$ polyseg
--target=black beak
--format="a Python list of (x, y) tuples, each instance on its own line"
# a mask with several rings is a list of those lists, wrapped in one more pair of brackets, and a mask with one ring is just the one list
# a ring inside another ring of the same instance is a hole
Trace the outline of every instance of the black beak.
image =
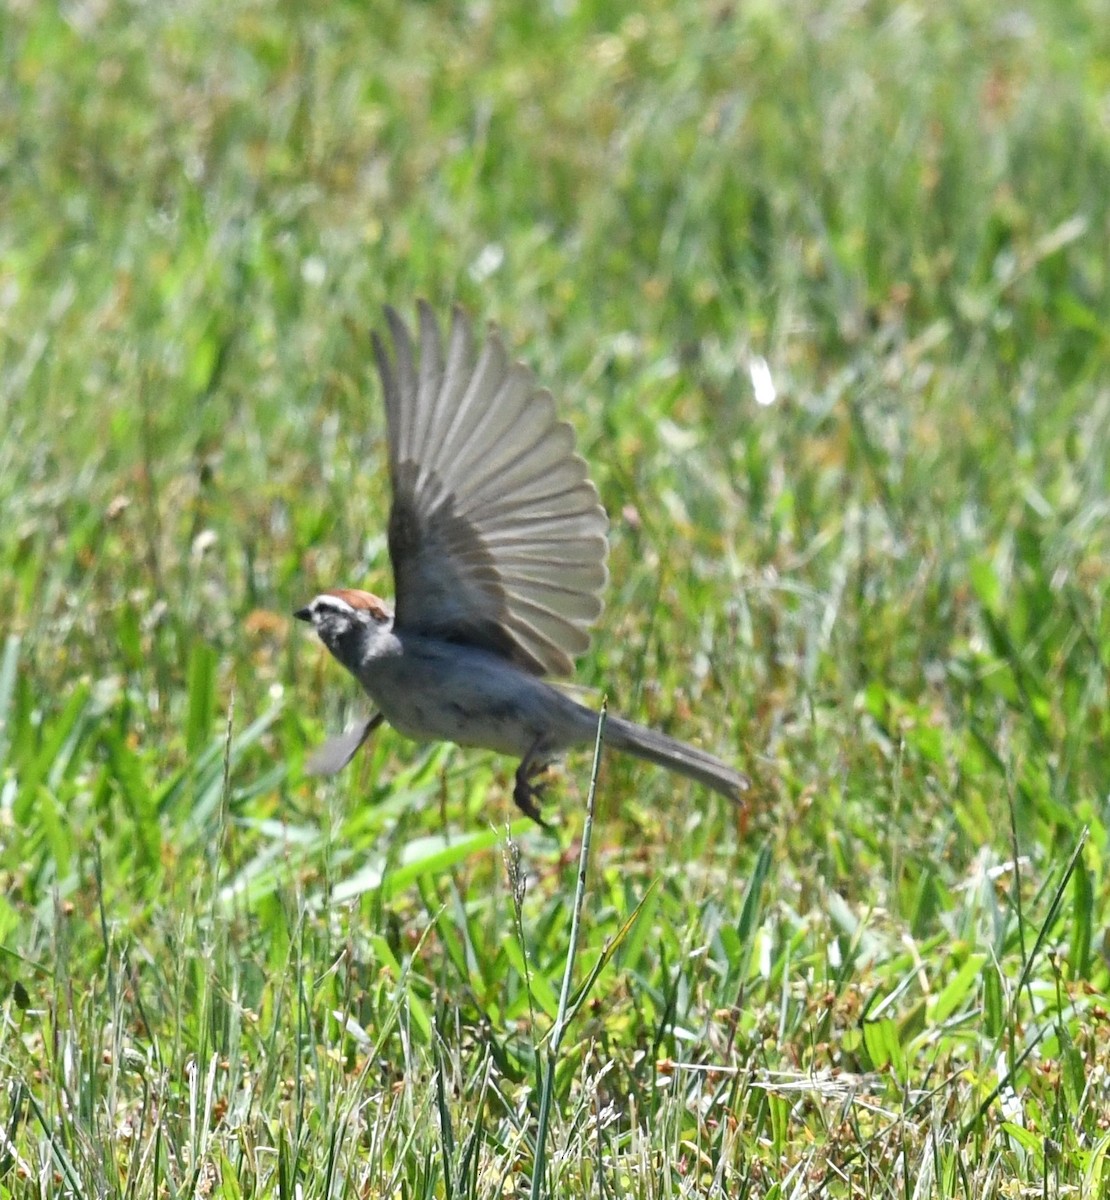
[(299, 609), (294, 612), (294, 617), (299, 620), (311, 623), (312, 619), (312, 616), (310, 608), (306, 606)]

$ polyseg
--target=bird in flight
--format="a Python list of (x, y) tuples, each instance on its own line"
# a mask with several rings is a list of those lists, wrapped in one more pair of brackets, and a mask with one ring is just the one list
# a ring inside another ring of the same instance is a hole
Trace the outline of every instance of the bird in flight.
[[(371, 732), (384, 721), (415, 741), (444, 741), (491, 750), (519, 759), (512, 796), (519, 809), (542, 825), (539, 777), (555, 756), (596, 739), (598, 715), (544, 680), (568, 674), (589, 643), (589, 629), (601, 614), (607, 577), (607, 518), (568, 424), (557, 419), (553, 399), (525, 365), (511, 361), (500, 332), (493, 325), (476, 356), (469, 318), (456, 306), (445, 343), (429, 304), (419, 302), (416, 338), (393, 308), (385, 308), (391, 347), (376, 333), (372, 340), (385, 398), (392, 502), (387, 544), (395, 583), (395, 607), (368, 592), (343, 586), (322, 592), (294, 615), (311, 624), (330, 653), (357, 679), (376, 707), (371, 717), (323, 745), (306, 766), (311, 774), (332, 774), (345, 767)], [(751, 783), (745, 775), (708, 752), (611, 714), (604, 729), (605, 747), (634, 755), (686, 776), (738, 803)]]

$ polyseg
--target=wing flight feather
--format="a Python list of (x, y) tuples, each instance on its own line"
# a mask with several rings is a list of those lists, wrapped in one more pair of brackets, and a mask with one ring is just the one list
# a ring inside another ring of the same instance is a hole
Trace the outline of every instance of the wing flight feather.
[(588, 630), (600, 614), (606, 577), (607, 520), (583, 460), (576, 454), (571, 426), (558, 420), (550, 393), (538, 387), (529, 368), (511, 361), (500, 333), (492, 327), (475, 360), (470, 322), (456, 307), (445, 346), (430, 306), (418, 304), (417, 343), (396, 311), (385, 309), (391, 347), (375, 334), (374, 347), (385, 396), (393, 502), (388, 533), (396, 587), (395, 628), (479, 646), (504, 656), (535, 674), (566, 675), (589, 643)]

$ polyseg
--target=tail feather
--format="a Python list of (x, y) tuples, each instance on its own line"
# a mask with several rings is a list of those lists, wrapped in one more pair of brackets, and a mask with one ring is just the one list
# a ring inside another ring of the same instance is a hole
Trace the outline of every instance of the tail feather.
[(654, 730), (615, 716), (608, 716), (605, 729), (605, 742), (609, 747), (629, 753), (697, 781), (737, 803), (752, 784), (748, 777), (709, 753)]

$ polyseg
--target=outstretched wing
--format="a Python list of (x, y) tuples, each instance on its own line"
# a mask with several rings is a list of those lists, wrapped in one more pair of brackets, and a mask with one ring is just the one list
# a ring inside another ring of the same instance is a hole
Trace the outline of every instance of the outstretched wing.
[(418, 356), (408, 327), (392, 308), (385, 309), (394, 354), (375, 333), (374, 347), (385, 396), (393, 499), (388, 535), (396, 592), (395, 628), (489, 649), (535, 674), (567, 675), (589, 642), (588, 630), (602, 610), (601, 592), (606, 582), (607, 519), (582, 458), (575, 453), (572, 427), (556, 419), (553, 399), (524, 365), (510, 361), (499, 333), (493, 326), (475, 360), (469, 318), (456, 306), (446, 347), (431, 308), (419, 302)]

